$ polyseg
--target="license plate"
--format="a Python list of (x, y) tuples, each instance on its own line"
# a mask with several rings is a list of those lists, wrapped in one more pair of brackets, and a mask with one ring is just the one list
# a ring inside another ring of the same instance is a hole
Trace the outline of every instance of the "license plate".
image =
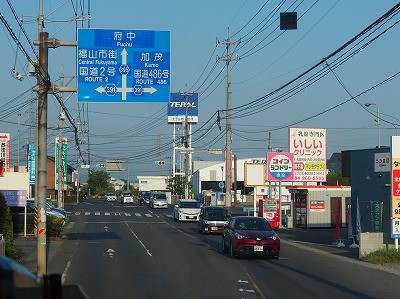
[(261, 252), (259, 251), (263, 251), (263, 246), (259, 246), (255, 245), (254, 247), (254, 251)]
[(218, 229), (218, 227), (210, 227), (210, 230), (213, 231), (217, 231)]

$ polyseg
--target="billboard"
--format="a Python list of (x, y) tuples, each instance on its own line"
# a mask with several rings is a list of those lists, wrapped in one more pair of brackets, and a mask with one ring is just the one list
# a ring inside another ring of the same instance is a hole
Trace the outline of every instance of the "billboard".
[(391, 197), (391, 238), (400, 238), (400, 136), (391, 136)]
[(251, 163), (245, 162), (244, 167), (244, 183), (246, 187), (266, 186), (266, 164), (264, 163)]
[(4, 161), (4, 171), (7, 172), (9, 171), (10, 167), (10, 134), (8, 133), (0, 133), (0, 160)]
[[(198, 93), (192, 93), (188, 94), (184, 93), (171, 93), (170, 101), (168, 104), (168, 123), (183, 123), (186, 119), (186, 108), (188, 113), (188, 123), (198, 123)], [(187, 98), (187, 104), (186, 101), (186, 96)]]
[(31, 145), (30, 143), (28, 149), (29, 153), (28, 157), (29, 161), (28, 166), (29, 164), (29, 175), (30, 185), (34, 185), (35, 184), (36, 176), (36, 146), (33, 142)]
[(293, 153), (288, 153), (280, 152), (276, 153), (268, 152), (267, 155), (267, 177), (268, 181), (292, 181), (294, 176), (293, 168), (294, 158)]
[[(67, 159), (67, 148), (68, 150), (67, 138), (63, 138), (62, 141), (62, 158), (63, 164), (62, 162), (63, 182), (63, 190), (66, 190), (67, 182), (67, 166), (68, 168)], [(55, 190), (59, 190), (58, 185), (59, 162), (59, 153), (60, 141), (58, 137), (56, 137), (55, 144)]]
[(27, 191), (25, 190), (0, 190), (1, 194), (2, 193), (6, 200), (7, 206), (12, 207), (23, 207), (26, 205), (27, 197)]
[(294, 176), (293, 181), (310, 182), (326, 182), (326, 129), (322, 128), (289, 128), (289, 152), (294, 155)]

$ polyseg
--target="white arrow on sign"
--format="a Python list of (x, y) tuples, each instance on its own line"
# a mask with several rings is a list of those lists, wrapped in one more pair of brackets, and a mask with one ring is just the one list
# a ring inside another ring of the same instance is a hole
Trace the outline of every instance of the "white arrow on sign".
[(151, 88), (143, 88), (143, 92), (149, 93), (152, 94), (158, 90), (153, 87), (149, 87)]
[(100, 86), (95, 89), (95, 90), (101, 94), (104, 92), (105, 92), (105, 88), (101, 86)]

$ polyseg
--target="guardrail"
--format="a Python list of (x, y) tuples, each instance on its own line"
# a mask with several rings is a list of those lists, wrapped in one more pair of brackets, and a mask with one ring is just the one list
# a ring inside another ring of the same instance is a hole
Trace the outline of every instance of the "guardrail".
[(5, 256), (5, 240), (2, 233), (1, 235), (0, 233), (0, 256)]

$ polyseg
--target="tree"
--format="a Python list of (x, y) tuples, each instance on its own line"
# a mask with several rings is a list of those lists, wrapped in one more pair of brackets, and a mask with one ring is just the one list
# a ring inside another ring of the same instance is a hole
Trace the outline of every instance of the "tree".
[(3, 234), (3, 236), (5, 240), (5, 248), (6, 256), (7, 256), (13, 259), (18, 262), (19, 262), (20, 258), (20, 255), (18, 250), (13, 246), (12, 229), (12, 219), (9, 207), (8, 208), (6, 200), (2, 193), (0, 193), (0, 234)]
[[(181, 176), (174, 176), (176, 177), (171, 177), (168, 181), (167, 185), (167, 189), (170, 190), (172, 195), (179, 195), (184, 196), (185, 194), (185, 177)], [(192, 194), (192, 184), (193, 183), (189, 182), (189, 194)]]
[(108, 173), (102, 170), (98, 171), (95, 171), (91, 169), (89, 169), (87, 184), (88, 191), (90, 192), (90, 195), (105, 193), (111, 189), (112, 189), (112, 187), (110, 183), (109, 184), (110, 178), (110, 177)]
[(331, 186), (337, 186), (335, 185), (344, 186), (349, 186), (350, 184), (350, 178), (346, 177), (342, 177), (342, 175), (338, 173), (334, 172), (329, 172), (327, 175), (327, 180), (326, 185)]

